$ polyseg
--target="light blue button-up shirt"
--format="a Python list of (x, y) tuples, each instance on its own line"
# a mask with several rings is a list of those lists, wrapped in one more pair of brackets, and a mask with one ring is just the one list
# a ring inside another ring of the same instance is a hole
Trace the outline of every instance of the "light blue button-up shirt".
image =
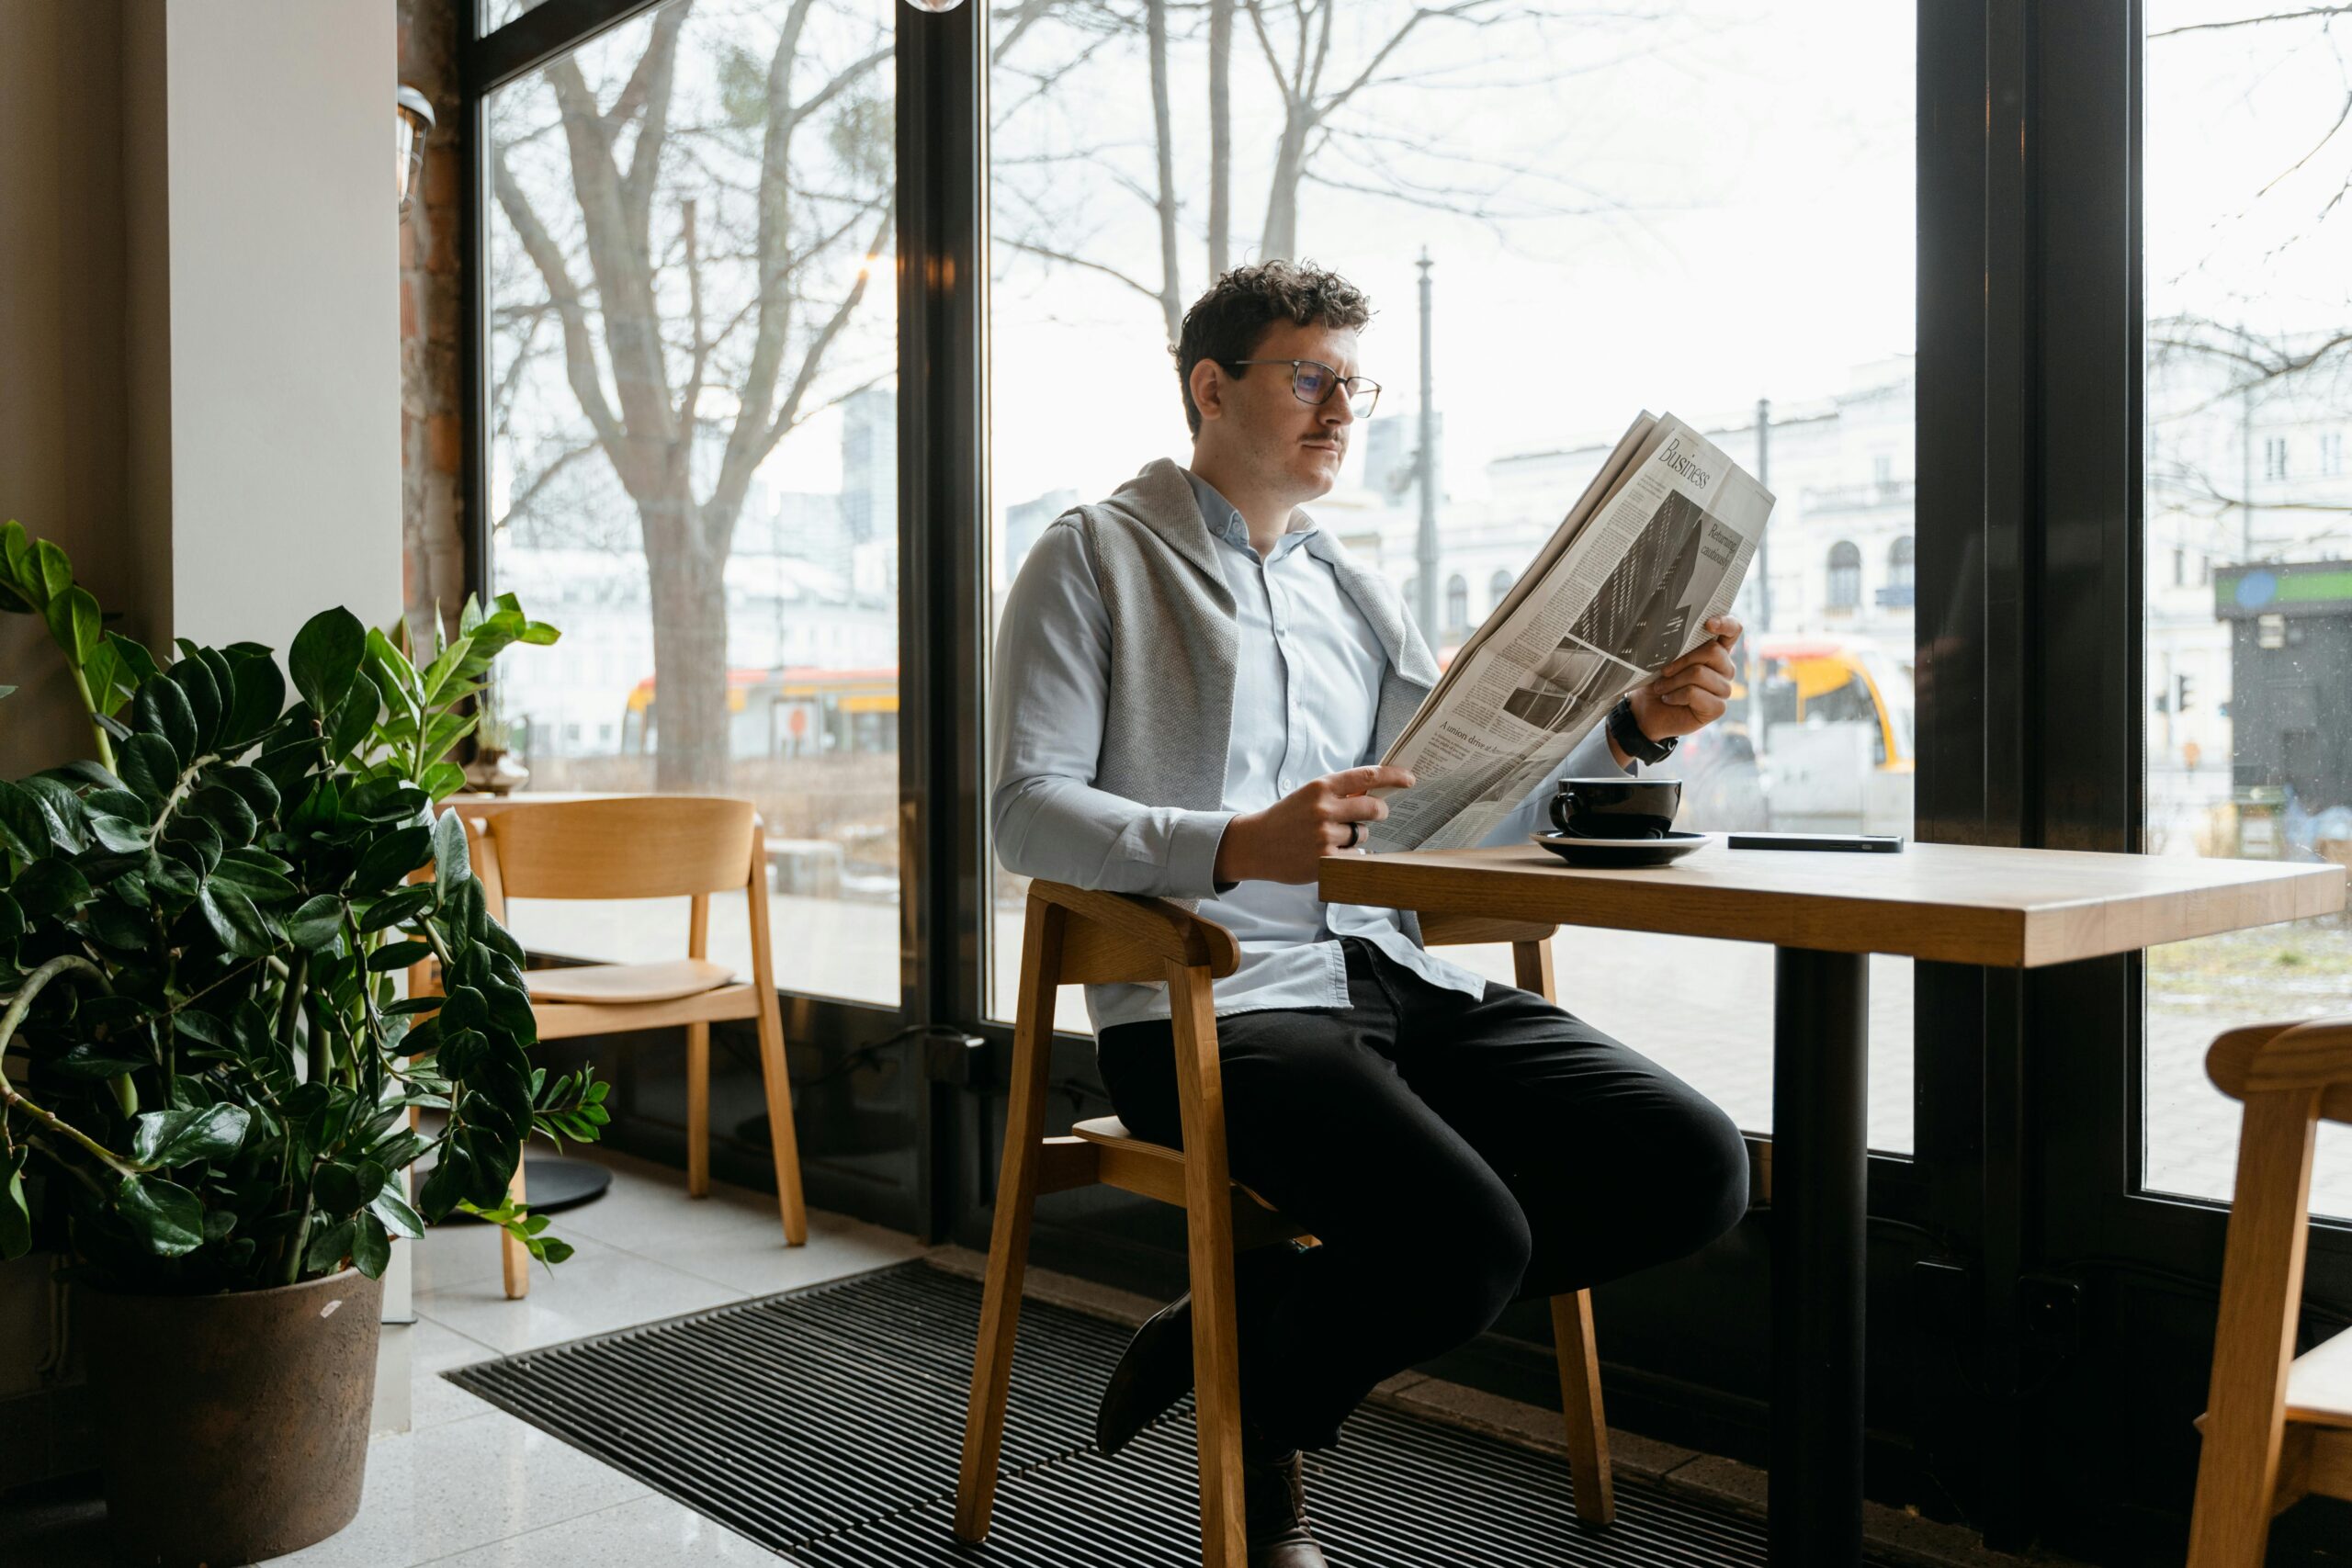
[[(1207, 813), (1136, 807), (1125, 822), (1091, 786), (1100, 724), (1066, 720), (1101, 713), (1109, 688), (1107, 619), (1080, 530), (1048, 529), (1023, 567), (1023, 615), (1001, 626), (995, 701), (1017, 711), (997, 714), (991, 818), (1000, 850), (1032, 874), (1089, 886), (1117, 840), (1161, 835), (1170, 841), (1143, 854), (1166, 864), (1214, 852), (1224, 824), (1238, 813), (1261, 810), (1321, 776), (1378, 761), (1370, 753), (1386, 653), (1328, 563), (1302, 547), (1316, 526), (1303, 513), (1264, 558), (1252, 547), (1244, 519), (1210, 484), (1188, 473), (1237, 609), (1238, 642), (1222, 811)], [(1427, 952), (1407, 936), (1396, 909), (1323, 903), (1315, 885), (1253, 880), (1224, 885), (1197, 911), (1233, 931), (1241, 953), (1236, 972), (1215, 982), (1216, 1012), (1346, 1007), (1350, 1000), (1340, 936), (1359, 936), (1431, 984), (1476, 997), (1485, 979)], [(1088, 1006), (1095, 1029), (1170, 1015), (1164, 985), (1090, 986)], [(1551, 790), (1548, 780), (1499, 825), (1487, 842), (1520, 841), (1541, 826)], [(1598, 730), (1555, 771), (1555, 777), (1622, 772)]]

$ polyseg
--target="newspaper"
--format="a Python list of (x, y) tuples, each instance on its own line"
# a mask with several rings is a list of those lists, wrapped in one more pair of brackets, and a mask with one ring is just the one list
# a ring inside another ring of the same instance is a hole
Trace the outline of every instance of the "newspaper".
[(1697, 432), (1676, 418), (1642, 412), (1576, 503), (1504, 599), (1467, 641), (1381, 761), (1416, 774), (1411, 789), (1381, 788), (1390, 814), (1366, 835), (1372, 851), (1459, 848), (1478, 843), (1544, 781), (1620, 698), (1705, 639), (1704, 622), (1731, 608), (1767, 524), (1774, 497)]

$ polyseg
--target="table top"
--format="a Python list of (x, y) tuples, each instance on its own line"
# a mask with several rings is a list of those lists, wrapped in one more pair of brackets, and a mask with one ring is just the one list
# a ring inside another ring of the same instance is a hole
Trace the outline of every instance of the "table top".
[(1326, 901), (1762, 942), (1822, 951), (1882, 953), (2002, 967), (2035, 967), (2344, 909), (2346, 870), (2337, 865), (1924, 843), (1893, 853), (1729, 850), (1719, 838), (1674, 863), (1639, 870), (1573, 868), (1532, 843), (1479, 849), (1325, 857), (1318, 886)]

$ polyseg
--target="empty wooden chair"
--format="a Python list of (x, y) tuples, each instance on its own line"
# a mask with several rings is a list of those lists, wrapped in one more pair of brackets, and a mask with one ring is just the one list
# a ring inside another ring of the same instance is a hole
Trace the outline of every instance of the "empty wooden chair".
[[(1245, 1558), (1234, 1288), (1236, 1247), (1298, 1233), (1229, 1178), (1212, 981), (1235, 970), (1239, 951), (1230, 931), (1172, 903), (1034, 881), (1028, 895), (1006, 1134), (962, 1452), (954, 1534), (967, 1544), (984, 1540), (990, 1519), (1033, 1209), (1038, 1194), (1102, 1183), (1182, 1206), (1186, 1211), (1193, 1314), (1204, 1568), (1242, 1568)], [(1056, 987), (1065, 983), (1165, 981), (1170, 988), (1184, 1150), (1137, 1140), (1114, 1117), (1079, 1122), (1070, 1137), (1046, 1137), (1045, 1124)], [(1576, 1507), (1585, 1521), (1607, 1525), (1614, 1514), (1589, 1292), (1552, 1301)], [(1512, 942), (1519, 986), (1551, 998), (1550, 927), (1495, 919), (1422, 918), (1429, 943)]]
[(2188, 1568), (2252, 1568), (2263, 1562), (2272, 1517), (2308, 1495), (2352, 1498), (2352, 1332), (2341, 1333), (2299, 1359), (2294, 1352), (2309, 1226), (2308, 1205), (2317, 1121), (2352, 1122), (2352, 1018), (2245, 1028), (2221, 1035), (2208, 1054), (2208, 1071), (2216, 1086), (2245, 1103), (2234, 1198), (2228, 1226), (2212, 1373), (2192, 1521)]
[[(605, 900), (688, 897), (690, 916), (684, 958), (526, 971), (541, 1040), (685, 1025), (689, 1193), (701, 1198), (709, 1192), (709, 1034), (712, 1021), (752, 1020), (756, 1027), (783, 1229), (788, 1245), (805, 1243), (807, 1227), (772, 954), (763, 825), (749, 801), (724, 797), (662, 795), (453, 804), (466, 818), (474, 866), (492, 918), (505, 921), (507, 897)], [(742, 981), (707, 957), (711, 895), (738, 893), (747, 898), (752, 975)], [(529, 1253), (502, 1233), (504, 1286), (509, 1299), (527, 1294)], [(511, 1193), (527, 1199), (523, 1169), (518, 1166)]]

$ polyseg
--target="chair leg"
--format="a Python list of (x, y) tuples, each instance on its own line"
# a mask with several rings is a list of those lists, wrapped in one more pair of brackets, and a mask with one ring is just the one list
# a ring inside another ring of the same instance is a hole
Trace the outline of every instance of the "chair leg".
[(801, 1246), (807, 1241), (808, 1225), (779, 1010), (774, 988), (763, 987), (760, 993), (759, 1038), (763, 1087), (769, 1120), (775, 1175), (778, 1186), (780, 1213), (787, 1246)]
[(1554, 1296), (1550, 1303), (1576, 1510), (1580, 1519), (1592, 1526), (1607, 1526), (1613, 1522), (1613, 1488), (1589, 1291), (1579, 1291)]
[(1060, 908), (1033, 897), (1027, 908), (1006, 1124), (991, 1237), (960, 1460), (954, 1530), (956, 1540), (974, 1546), (986, 1540), (992, 1511), (1032, 1218), (1041, 1168), (1056, 987), (1065, 915)]
[[(527, 1295), (530, 1283), (530, 1258), (527, 1249), (509, 1233), (501, 1228), (498, 1233), (501, 1250), (503, 1289), (507, 1300), (520, 1300)], [(519, 1156), (508, 1190), (509, 1200), (519, 1206), (527, 1201), (525, 1164)]]
[(687, 1133), (687, 1183), (690, 1197), (702, 1198), (708, 1196), (710, 1182), (709, 1156), (709, 1060), (710, 1027), (708, 1021), (696, 1021), (686, 1025)]
[[(705, 1020), (686, 1025), (686, 1061), (688, 1138), (687, 1165), (689, 1195), (695, 1199), (709, 1195), (709, 1153), (708, 1143), (709, 1023)], [(707, 959), (710, 895), (699, 894), (690, 899), (688, 956), (694, 959)], [(752, 881), (757, 886), (763, 878), (756, 868)]]
[(2282, 1461), (2285, 1394), (2299, 1313), (2308, 1231), (2307, 1210), (2317, 1094), (2315, 1090), (2253, 1093), (2245, 1100), (2233, 1213), (2228, 1224), (2211, 1382), (2194, 1502), (2188, 1568), (2256, 1568), (2264, 1559)]
[(807, 1221), (771, 944), (763, 828), (754, 819), (747, 897), (753, 987), (758, 1001), (757, 1022), (763, 1078), (782, 1222), (787, 1245), (802, 1246), (807, 1238)]
[(1168, 965), (1185, 1153), (1184, 1174), (1194, 1348), (1195, 1396), (1204, 1568), (1245, 1568), (1247, 1554), (1241, 1471), (1241, 1419), (1234, 1274), (1232, 1201), (1211, 978), (1207, 968)]

